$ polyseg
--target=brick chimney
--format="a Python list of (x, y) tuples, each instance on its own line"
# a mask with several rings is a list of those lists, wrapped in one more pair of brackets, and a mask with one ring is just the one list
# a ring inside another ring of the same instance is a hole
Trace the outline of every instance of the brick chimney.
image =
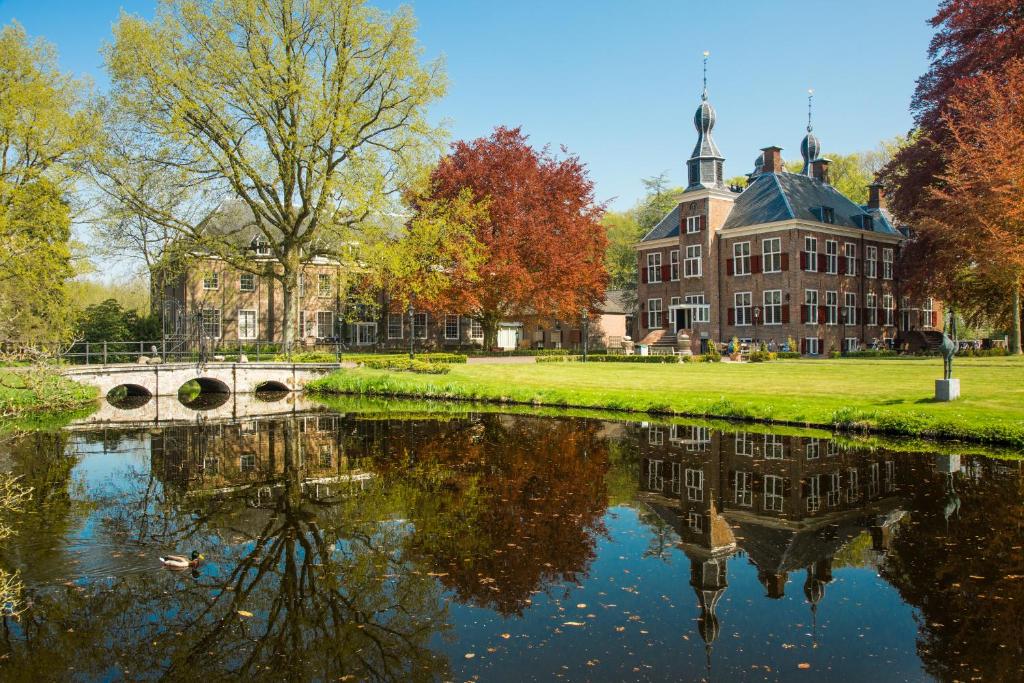
[(811, 174), (813, 178), (825, 184), (829, 184), (829, 166), (831, 162), (828, 158), (819, 158), (811, 161)]
[(782, 162), (781, 153), (782, 148), (776, 146), (762, 147), (763, 157), (762, 173), (780, 173), (784, 170)]
[(883, 185), (877, 182), (869, 185), (868, 187), (869, 191), (868, 208), (873, 209), (882, 209), (886, 208), (886, 203)]

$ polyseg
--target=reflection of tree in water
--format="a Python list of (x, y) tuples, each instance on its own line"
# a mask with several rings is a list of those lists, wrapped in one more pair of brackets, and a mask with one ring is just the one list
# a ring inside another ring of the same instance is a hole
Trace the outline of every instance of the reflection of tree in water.
[[(891, 551), (881, 569), (881, 575), (898, 589), (903, 599), (921, 611), (918, 653), (927, 671), (940, 680), (972, 680), (999, 681), (1024, 680), (1024, 631), (1021, 612), (1024, 605), (1024, 479), (1019, 462), (973, 459), (962, 472), (958, 463), (947, 468), (949, 458), (938, 458), (941, 475), (922, 480), (914, 491), (911, 522), (903, 525), (892, 541)], [(954, 481), (959, 510), (947, 519), (951, 505), (949, 480)]]
[(416, 555), (432, 566), (443, 584), (455, 591), (458, 600), (496, 609), (504, 615), (521, 613), (535, 591), (563, 582), (575, 582), (593, 560), (596, 537), (604, 531), (601, 519), (607, 506), (607, 491), (604, 478), (608, 467), (607, 441), (599, 434), (600, 425), (592, 422), (484, 415), (455, 429), (417, 430), (416, 461), (445, 465), (453, 475), (443, 482), (439, 495), (424, 496), (412, 514), (417, 531), (411, 539)]
[[(260, 509), (240, 499), (201, 503), (193, 516), (179, 510), (178, 515), (207, 520), (203, 533), (189, 531), (199, 547), (200, 539), (215, 549), (198, 579), (157, 569), (123, 577), (98, 590), (80, 591), (72, 587), (41, 592), (20, 625), (7, 622), (8, 673), (14, 677), (52, 680), (76, 671), (78, 676), (104, 678), (119, 670), (133, 678), (161, 675), (171, 680), (192, 680), (199, 671), (215, 680), (226, 676), (273, 680), (335, 679), (348, 675), (360, 680), (427, 680), (445, 675), (447, 664), (427, 647), (430, 638), (448, 628), (439, 587), (429, 575), (409, 571), (402, 547), (408, 531), (398, 524), (380, 524), (402, 506), (402, 489), (371, 486), (358, 495), (339, 496), (322, 505), (301, 496), (302, 468), (296, 463), (294, 421), (284, 422), (283, 484)], [(116, 514), (133, 530), (146, 525), (130, 516), (147, 514), (150, 506), (128, 499)], [(195, 526), (184, 522), (174, 528), (191, 531)], [(145, 486), (137, 495), (149, 496)]]

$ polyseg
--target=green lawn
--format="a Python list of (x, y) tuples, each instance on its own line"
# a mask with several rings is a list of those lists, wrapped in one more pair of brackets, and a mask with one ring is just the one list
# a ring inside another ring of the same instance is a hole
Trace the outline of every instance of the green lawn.
[(362, 369), (340, 371), (309, 386), (314, 392), (470, 399), (623, 410), (672, 414), (747, 418), (852, 429), (870, 429), (895, 434), (968, 439), (1024, 446), (1024, 358), (957, 358), (954, 375), (961, 380), (963, 399), (952, 403), (933, 403), (934, 380), (941, 376), (942, 366), (938, 358), (799, 360), (757, 364), (703, 363), (661, 365), (615, 363), (560, 363), (492, 365), (452, 365), (450, 375), (431, 376)]
[(78, 410), (94, 401), (98, 392), (92, 387), (86, 386), (65, 378), (51, 371), (28, 367), (9, 367), (0, 367), (0, 418), (17, 417), (33, 413), (53, 413)]

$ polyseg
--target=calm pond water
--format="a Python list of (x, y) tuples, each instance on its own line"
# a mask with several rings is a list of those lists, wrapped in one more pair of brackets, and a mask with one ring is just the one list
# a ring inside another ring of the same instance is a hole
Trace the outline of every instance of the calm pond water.
[[(1019, 461), (945, 452), (895, 452), (842, 441), (749, 430), (722, 432), (697, 424), (662, 424), (469, 412), (294, 409), (292, 414), (238, 420), (209, 413), (181, 423), (83, 424), (0, 444), (0, 466), (36, 489), (28, 509), (6, 521), (15, 533), (1, 543), (0, 567), (19, 574), (24, 587), (19, 618), (4, 618), (0, 657), (2, 680), (550, 680), (952, 680), (1024, 681), (1024, 472)], [(162, 569), (158, 555), (196, 551), (206, 558), (193, 572)]]

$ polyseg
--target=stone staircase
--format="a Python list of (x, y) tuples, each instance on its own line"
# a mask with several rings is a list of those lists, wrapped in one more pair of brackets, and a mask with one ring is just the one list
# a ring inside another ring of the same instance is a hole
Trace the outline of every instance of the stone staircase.
[(650, 331), (638, 344), (648, 345), (650, 355), (670, 355), (674, 353), (676, 349), (676, 335), (664, 329)]
[(913, 353), (939, 353), (943, 337), (943, 333), (935, 330), (911, 330), (903, 333), (898, 347)]

